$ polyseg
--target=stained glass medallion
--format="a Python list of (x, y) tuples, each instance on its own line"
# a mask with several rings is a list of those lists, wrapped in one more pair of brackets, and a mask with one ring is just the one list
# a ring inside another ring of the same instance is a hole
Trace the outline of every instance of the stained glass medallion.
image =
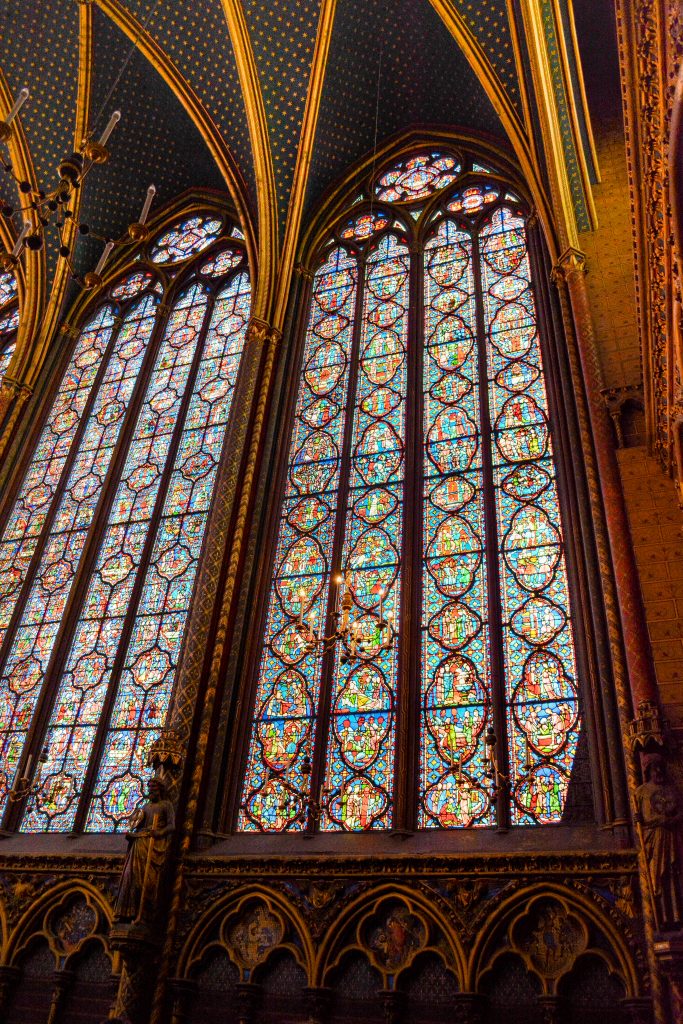
[(391, 827), (395, 713), (398, 665), (397, 647), (378, 649), (380, 597), (384, 599), (385, 613), (397, 617), (400, 588), (400, 552), (402, 541), (403, 478), (407, 368), (406, 352), (408, 319), (409, 255), (406, 245), (391, 235), (382, 239), (367, 261), (351, 453), (347, 516), (341, 562), (364, 633), (365, 659), (360, 667), (343, 660), (338, 651), (334, 672), (331, 724), (323, 788), (325, 799), (321, 828), (354, 831)]
[(355, 258), (340, 247), (333, 251), (315, 274), (311, 309), (303, 354), (303, 371), (297, 404), (283, 508), (283, 522), (275, 557), (275, 572), (266, 625), (266, 639), (257, 684), (256, 707), (240, 814), (240, 828), (245, 831), (301, 831), (305, 826), (305, 802), (308, 798), (310, 776), (306, 770), (313, 748), (323, 660), (318, 650), (308, 651), (296, 626), (300, 612), (314, 629), (327, 630), (329, 586), (334, 536), (334, 517), (343, 443), (358, 270)]
[(228, 273), (237, 267), (245, 260), (244, 251), (236, 248), (226, 248), (216, 255), (201, 267), (201, 273), (210, 277), (220, 277)]
[(207, 214), (192, 216), (180, 222), (177, 226), (164, 232), (157, 240), (151, 250), (150, 257), (157, 264), (175, 263), (187, 259), (191, 256), (204, 250), (218, 237), (221, 229), (221, 221), (213, 216)]
[(389, 222), (389, 216), (385, 213), (371, 211), (362, 214), (348, 221), (340, 232), (340, 237), (346, 240), (350, 239), (354, 239), (358, 241), (363, 241), (388, 226)]
[(375, 187), (375, 192), (378, 198), (386, 202), (408, 202), (424, 198), (451, 185), (462, 167), (457, 159), (450, 155), (437, 152), (431, 152), (414, 156), (400, 161), (380, 176)]
[(503, 604), (503, 641), (506, 670), (510, 756), (513, 791), (513, 821), (517, 823), (560, 821), (578, 740), (578, 694), (568, 586), (542, 364), (523, 219), (504, 206), (496, 210), (481, 232), (482, 282), (487, 338), (489, 393), (494, 439), (493, 460), (501, 554), (500, 564)]
[(153, 281), (153, 275), (149, 272), (141, 271), (126, 276), (121, 282), (111, 289), (111, 297), (116, 299), (123, 300), (130, 298), (139, 293)]
[(487, 585), (484, 557), (484, 498), (481, 475), (478, 384), (480, 369), (475, 336), (475, 285), (471, 236), (451, 221), (443, 221), (425, 248), (425, 355), (423, 377), (424, 399), (424, 548), (421, 705), (422, 715), (420, 826), (449, 827), (492, 823), (492, 810), (485, 777), (486, 766), (483, 733), (490, 716), (490, 668)]
[(480, 212), (485, 206), (496, 201), (499, 192), (498, 188), (486, 186), (470, 186), (452, 197), (447, 206), (448, 211), (457, 213), (461, 212), (467, 215), (473, 215)]

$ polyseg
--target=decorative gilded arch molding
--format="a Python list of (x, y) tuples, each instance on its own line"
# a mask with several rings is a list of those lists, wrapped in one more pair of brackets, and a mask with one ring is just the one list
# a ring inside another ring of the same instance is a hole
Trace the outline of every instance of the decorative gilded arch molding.
[[(315, 971), (311, 984), (326, 986), (343, 959), (350, 952), (355, 951), (366, 955), (372, 967), (379, 972), (385, 990), (398, 987), (400, 975), (409, 969), (417, 957), (425, 953), (436, 953), (456, 978), (460, 991), (467, 991), (467, 957), (459, 935), (434, 904), (418, 891), (406, 885), (386, 885), (364, 892), (348, 904), (328, 928), (317, 954)], [(392, 944), (387, 937), (395, 927), (402, 940)]]
[[(45, 938), (57, 963), (66, 960), (80, 951), (85, 943), (94, 939), (106, 946), (105, 937), (113, 923), (113, 911), (99, 890), (87, 881), (79, 879), (61, 882), (41, 893), (38, 898), (32, 901), (16, 923), (3, 947), (2, 964), (14, 965), (28, 944), (39, 935)], [(70, 919), (78, 917), (78, 926), (69, 927)]]
[(309, 977), (313, 976), (315, 952), (311, 936), (302, 915), (280, 894), (261, 886), (250, 886), (230, 894), (219, 901), (199, 919), (186, 940), (179, 958), (177, 974), (181, 978), (189, 980), (211, 949), (222, 949), (239, 971), (241, 981), (249, 981), (254, 970), (264, 965), (276, 950), (289, 950)]
[[(255, 60), (241, 3), (237, 0), (222, 0), (223, 7), (234, 51), (238, 74), (244, 98), (252, 148), (257, 189), (260, 272), (255, 282), (253, 315), (270, 322), (275, 286), (278, 250), (277, 213), (277, 199), (271, 150), (265, 111)], [(102, 3), (111, 3), (117, 0), (97, 0)]]
[(523, 175), (528, 184), (553, 259), (559, 252), (570, 225), (565, 223), (566, 210), (556, 211), (548, 200), (544, 186), (541, 166), (533, 140), (526, 132), (525, 127), (483, 49), (452, 0), (428, 0), (432, 5), (468, 61), (499, 117), (513, 149)]
[[(411, 128), (385, 140), (375, 153), (367, 153), (349, 168), (317, 210), (302, 234), (297, 256), (303, 274), (310, 274), (309, 265), (337, 221), (348, 208), (352, 200), (352, 191), (360, 187), (359, 182), (368, 178), (375, 167), (379, 173), (383, 166), (399, 159), (414, 151), (432, 147), (441, 147), (472, 150), (484, 161), (490, 160), (517, 192), (524, 197), (530, 207), (536, 210), (533, 193), (516, 163), (513, 152), (470, 129), (453, 129), (418, 130)], [(425, 200), (425, 205), (433, 201), (431, 197)]]
[[(604, 961), (610, 973), (615, 974), (623, 983), (627, 998), (636, 998), (641, 995), (639, 979), (643, 972), (643, 964), (639, 972), (634, 958), (634, 937), (624, 930), (623, 919), (613, 920), (606, 905), (601, 908), (589, 896), (557, 884), (544, 882), (521, 888), (501, 901), (489, 918), (485, 929), (480, 929), (469, 956), (468, 975), (472, 990), (480, 991), (482, 980), (502, 956), (514, 953), (538, 979), (544, 996), (555, 996), (562, 979), (572, 970), (580, 958), (587, 955), (596, 956)], [(633, 943), (630, 949), (626, 938)]]
[[(6, 378), (18, 386), (22, 382), (20, 371), (24, 353), (30, 352), (32, 340), (38, 333), (44, 308), (46, 295), (46, 253), (42, 250), (26, 250), (23, 260), (18, 262), (16, 274), (19, 294), (20, 318), (17, 337), (17, 346)], [(30, 182), (33, 189), (37, 190), (38, 184), (30, 147), (23, 129), (20, 115), (15, 120), (9, 143), (11, 161), (20, 179)], [(37, 224), (37, 213), (30, 208), (30, 197), (26, 194), (18, 192), (22, 217), (29, 220), (34, 229)], [(13, 96), (5, 76), (0, 68), (0, 103), (4, 109), (9, 109), (13, 101)], [(15, 242), (14, 233), (4, 220), (0, 230), (0, 239), (6, 249), (11, 250)], [(12, 396), (11, 392), (0, 394), (0, 424)], [(4, 448), (0, 438), (0, 454)]]
[[(138, 254), (157, 235), (168, 229), (178, 220), (199, 212), (214, 212), (222, 217), (226, 215), (234, 221), (238, 219), (227, 198), (199, 189), (189, 189), (163, 205), (150, 216), (147, 224), (149, 231), (147, 238), (139, 242), (133, 242), (118, 249), (108, 263), (101, 285), (92, 291), (82, 289), (61, 326), (61, 330), (68, 334), (79, 331), (89, 315), (100, 303), (115, 279), (127, 270), (131, 271), (137, 267)], [(146, 262), (144, 267), (153, 271), (155, 276), (166, 286), (170, 279), (164, 265)]]
[(288, 300), (297, 244), (300, 232), (303, 209), (315, 138), (322, 93), (336, 9), (336, 0), (322, 0), (309, 84), (291, 193), (279, 270), (273, 320), (274, 325), (281, 329), (283, 324)]

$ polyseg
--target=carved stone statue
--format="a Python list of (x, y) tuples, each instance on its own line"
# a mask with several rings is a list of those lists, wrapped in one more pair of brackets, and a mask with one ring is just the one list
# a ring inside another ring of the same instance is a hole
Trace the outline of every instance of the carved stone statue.
[(651, 893), (659, 930), (670, 930), (683, 926), (683, 835), (681, 829), (683, 822), (683, 808), (678, 791), (667, 781), (664, 758), (657, 753), (643, 757), (643, 773), (645, 781), (635, 792), (636, 812), (648, 865)]
[(167, 859), (171, 836), (175, 827), (174, 805), (168, 798), (166, 783), (162, 776), (156, 775), (150, 781), (148, 787), (148, 800), (132, 815), (130, 831), (125, 834), (129, 845), (121, 876), (115, 907), (115, 919), (123, 922), (135, 920), (146, 922), (153, 918), (162, 877)]

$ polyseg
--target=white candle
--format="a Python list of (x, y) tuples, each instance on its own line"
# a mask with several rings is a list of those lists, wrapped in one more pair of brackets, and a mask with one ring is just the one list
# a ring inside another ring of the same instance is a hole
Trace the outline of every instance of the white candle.
[(29, 222), (23, 222), (22, 229), (17, 239), (12, 252), (12, 257), (18, 257), (21, 252), (26, 237), (30, 230), (31, 226)]
[(339, 574), (337, 578), (338, 587), (337, 594), (337, 610), (340, 610), (342, 603), (344, 592), (344, 585), (345, 581), (343, 575)]
[(139, 223), (143, 225), (145, 224), (156, 192), (156, 188), (154, 184), (151, 184), (148, 189), (140, 217)]
[(12, 123), (26, 101), (29, 97), (29, 90), (25, 88), (22, 88), (7, 116), (5, 122), (8, 126)]
[(112, 113), (112, 114), (100, 138), (99, 143), (101, 146), (105, 146), (114, 128), (121, 118), (121, 112), (117, 110)]
[(107, 242), (96, 267), (95, 271), (95, 275), (100, 276), (103, 270), (109, 256), (114, 247), (114, 242), (110, 241)]
[(299, 616), (298, 620), (299, 626), (303, 626), (304, 609), (304, 605), (303, 601), (305, 594), (304, 590), (300, 589), (298, 592), (299, 600)]

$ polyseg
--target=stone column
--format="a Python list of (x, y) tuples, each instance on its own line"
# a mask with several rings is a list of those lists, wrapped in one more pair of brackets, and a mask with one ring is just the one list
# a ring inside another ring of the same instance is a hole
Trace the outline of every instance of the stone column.
[[(585, 277), (585, 255), (570, 246), (560, 257), (553, 269), (553, 278), (559, 289), (564, 308), (568, 299), (571, 317), (566, 330), (573, 328), (582, 379), (574, 384), (584, 388), (593, 441), (614, 577), (614, 587), (605, 587), (605, 604), (614, 639), (621, 639), (624, 647), (626, 675), (614, 670), (626, 755), (627, 781), (632, 801), (640, 781), (635, 751), (662, 747), (663, 739), (659, 709), (659, 695), (649, 643), (638, 573), (630, 537), (630, 532), (608, 413), (602, 397), (603, 382)], [(645, 934), (657, 1024), (666, 1024), (660, 973), (652, 950), (656, 928), (655, 909), (649, 895), (649, 874), (642, 843), (638, 843), (638, 861)]]
[(651, 656), (637, 568), (630, 540), (630, 532), (616, 456), (610, 419), (601, 394), (603, 383), (585, 277), (585, 255), (570, 247), (561, 256), (554, 268), (554, 277), (559, 286), (566, 286), (571, 308), (594, 442), (617, 590), (630, 687), (635, 710), (643, 702), (657, 703), (659, 697)]
[(15, 986), (20, 976), (21, 972), (18, 967), (8, 965), (0, 966), (0, 1019), (2, 1019), (2, 1015), (8, 1010), (9, 1006), (10, 997)]

